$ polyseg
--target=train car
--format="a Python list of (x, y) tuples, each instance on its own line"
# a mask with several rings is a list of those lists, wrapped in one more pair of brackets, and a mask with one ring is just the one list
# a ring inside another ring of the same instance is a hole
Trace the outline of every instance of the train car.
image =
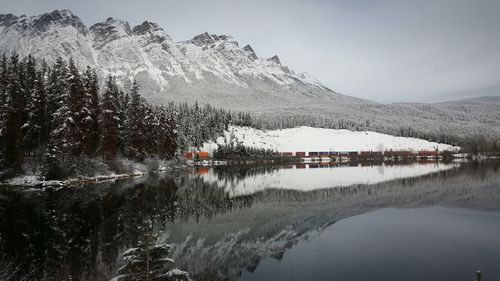
[(319, 165), (320, 168), (329, 168), (329, 163), (331, 162), (320, 162)]
[(296, 164), (296, 169), (305, 169), (306, 168), (306, 164), (300, 163), (301, 164)]
[(318, 157), (319, 156), (319, 152), (309, 152), (308, 156), (309, 154), (309, 157)]
[(438, 152), (436, 151), (431, 151), (423, 150), (418, 152), (418, 156), (423, 157), (436, 157), (438, 156)]
[(182, 157), (189, 160), (193, 159), (194, 154), (191, 152), (184, 152), (183, 154), (182, 152)]
[(338, 152), (330, 151), (329, 154), (330, 157), (337, 157), (339, 155)]
[(295, 156), (298, 157), (306, 157), (306, 153), (304, 152), (295, 152)]
[(328, 157), (329, 156), (329, 152), (320, 152), (318, 153), (320, 157)]
[(291, 152), (283, 152), (280, 154), (284, 157), (293, 157), (293, 153)]
[(203, 152), (197, 152), (196, 155), (197, 160), (204, 161), (202, 160), (207, 160), (209, 157), (209, 153), (207, 152), (201, 151)]
[(207, 167), (199, 167), (196, 169), (196, 173), (200, 175), (204, 174), (208, 174), (209, 172), (209, 168)]
[(372, 152), (370, 151), (361, 151), (359, 155), (360, 157), (367, 158), (371, 156)]
[(358, 156), (358, 152), (356, 151), (352, 151), (348, 152), (348, 155), (351, 157), (357, 157)]

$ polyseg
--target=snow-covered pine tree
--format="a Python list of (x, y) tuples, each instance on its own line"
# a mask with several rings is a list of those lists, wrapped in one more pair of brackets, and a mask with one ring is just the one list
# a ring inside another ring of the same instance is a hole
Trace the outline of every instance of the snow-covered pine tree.
[(118, 105), (118, 89), (114, 79), (112, 76), (109, 76), (106, 85), (106, 89), (102, 97), (102, 110), (101, 121), (100, 126), (102, 131), (101, 146), (101, 152), (105, 159), (110, 160), (114, 159), (117, 155), (118, 151), (118, 117), (117, 113)]
[(69, 155), (71, 147), (70, 143), (71, 139), (71, 127), (73, 122), (69, 105), (68, 74), (67, 64), (63, 59), (59, 57), (51, 71), (49, 79), (48, 92), (48, 100), (47, 110), (50, 114), (50, 131), (48, 145), (43, 156), (42, 177), (49, 179), (57, 179), (64, 176), (63, 159)]
[(27, 119), (23, 126), (23, 131), (24, 135), (23, 140), (25, 151), (32, 151), (43, 146), (46, 142), (48, 135), (46, 131), (47, 120), (46, 111), (46, 100), (45, 77), (47, 66), (45, 62), (37, 72), (35, 63), (31, 63), (32, 59), (28, 59), (28, 63), (26, 65), (27, 70), (26, 71), (28, 79), (27, 86), (28, 96), (26, 108), (26, 117)]
[(69, 98), (70, 118), (71, 122), (70, 124), (71, 152), (73, 156), (79, 156), (83, 154), (90, 155), (90, 112), (87, 106), (90, 102), (87, 96), (79, 71), (75, 65), (73, 59), (70, 59), (69, 64), (69, 73), (68, 82)]
[[(4, 122), (6, 120), (7, 106), (7, 91), (6, 93), (7, 85), (8, 63), (6, 54), (3, 52), (2, 57), (0, 64), (0, 151), (4, 150), (5, 141), (2, 136), (3, 136), (3, 130), (5, 125)], [(3, 158), (4, 157), (0, 157), (0, 164)]]
[(157, 147), (158, 149), (158, 133), (157, 131), (159, 127), (159, 121), (154, 108), (150, 105), (144, 102), (143, 104), (145, 119), (144, 123), (145, 127), (144, 131), (145, 133), (145, 150), (147, 155), (154, 156), (158, 155)]
[(144, 160), (146, 154), (145, 147), (146, 135), (147, 131), (145, 126), (146, 118), (145, 106), (138, 92), (138, 84), (134, 81), (130, 91), (130, 101), (126, 111), (125, 134), (125, 153), (127, 157), (141, 161)]
[(127, 121), (128, 117), (127, 117), (130, 100), (130, 95), (121, 90), (119, 91), (118, 100), (118, 107), (119, 129), (119, 150), (125, 154), (126, 156), (127, 144), (127, 139), (126, 141), (127, 135)]
[(4, 96), (5, 102), (0, 127), (0, 137), (2, 144), (1, 159), (0, 166), (8, 170), (14, 174), (20, 172), (22, 168), (23, 159), (22, 142), (22, 137), (21, 128), (23, 124), (24, 100), (23, 95), (24, 95), (21, 83), (19, 78), (21, 70), (18, 53), (13, 53), (8, 64), (7, 71), (5, 78), (5, 92)]
[(95, 154), (99, 147), (101, 131), (100, 126), (101, 108), (99, 94), (99, 85), (98, 81), (97, 76), (94, 70), (87, 66), (83, 79), (84, 88), (87, 96), (87, 104), (86, 106), (89, 111), (90, 122), (89, 123), (90, 131), (89, 142), (90, 146), (89, 149), (90, 155)]
[(165, 243), (157, 244), (158, 236), (153, 230), (152, 221), (147, 218), (138, 228), (139, 232), (139, 236), (136, 247), (131, 248), (124, 251), (123, 256), (122, 264), (118, 270), (117, 275), (113, 280), (122, 281), (156, 280), (169, 281), (187, 281), (191, 280), (187, 272), (174, 268), (174, 260), (169, 258), (171, 246)]

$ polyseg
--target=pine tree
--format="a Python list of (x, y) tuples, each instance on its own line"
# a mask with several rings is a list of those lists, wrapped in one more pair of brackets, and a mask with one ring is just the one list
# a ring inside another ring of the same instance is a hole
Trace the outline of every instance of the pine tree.
[(84, 80), (84, 86), (86, 94), (87, 94), (88, 102), (87, 108), (89, 109), (90, 124), (89, 125), (90, 129), (89, 144), (90, 144), (89, 149), (90, 153), (93, 154), (98, 150), (100, 142), (100, 138), (101, 132), (100, 126), (101, 108), (99, 96), (99, 88), (97, 76), (94, 70), (89, 67), (87, 67), (83, 80)]
[(174, 268), (174, 260), (170, 258), (171, 246), (164, 243), (160, 244), (156, 244), (158, 238), (158, 234), (153, 232), (152, 220), (148, 219), (138, 226), (139, 235), (136, 247), (126, 250), (123, 254), (123, 264), (119, 267), (117, 280), (125, 281), (154, 280), (177, 281), (187, 281), (191, 280), (188, 273)]
[(145, 133), (146, 135), (145, 120), (146, 117), (145, 112), (145, 108), (138, 92), (138, 84), (134, 81), (130, 91), (130, 102), (127, 108), (126, 116), (125, 129), (125, 150), (127, 157), (141, 161), (145, 159)]
[(118, 120), (117, 111), (118, 103), (117, 99), (118, 95), (118, 90), (114, 80), (112, 76), (109, 76), (107, 82), (105, 91), (102, 98), (102, 109), (101, 124), (100, 124), (102, 131), (101, 151), (105, 159), (110, 160), (114, 159), (117, 155), (118, 151)]
[(23, 161), (22, 138), (21, 128), (23, 123), (24, 101), (23, 97), (24, 93), (20, 81), (20, 72), (21, 72), (18, 54), (14, 53), (11, 56), (7, 71), (5, 78), (5, 105), (3, 110), (0, 128), (0, 138), (2, 142), (2, 167), (10, 169), (13, 173), (17, 173), (21, 171)]
[(90, 122), (90, 113), (87, 107), (88, 101), (87, 97), (80, 74), (72, 59), (70, 59), (69, 66), (68, 89), (68, 106), (70, 111), (69, 126), (70, 126), (68, 138), (71, 152), (73, 156), (81, 156), (84, 152), (88, 155), (90, 154), (90, 132), (88, 126)]
[(23, 140), (24, 146), (27, 151), (31, 151), (40, 147), (46, 143), (47, 138), (46, 125), (47, 121), (46, 110), (46, 100), (45, 77), (46, 66), (45, 63), (40, 71), (36, 71), (35, 64), (31, 64), (28, 59), (27, 68), (27, 72), (29, 79), (28, 85), (29, 93), (26, 107), (27, 119), (23, 126), (24, 136)]
[(64, 176), (63, 161), (71, 151), (70, 139), (71, 127), (73, 122), (69, 105), (68, 76), (68, 71), (66, 63), (59, 56), (50, 74), (48, 89), (48, 94), (49, 102), (46, 110), (50, 113), (50, 127), (49, 142), (44, 154), (43, 159), (42, 176), (48, 179), (57, 179)]
[(119, 147), (120, 151), (126, 154), (127, 152), (127, 121), (128, 117), (127, 117), (130, 100), (130, 95), (120, 90), (119, 92), (118, 99), (118, 108), (119, 130)]

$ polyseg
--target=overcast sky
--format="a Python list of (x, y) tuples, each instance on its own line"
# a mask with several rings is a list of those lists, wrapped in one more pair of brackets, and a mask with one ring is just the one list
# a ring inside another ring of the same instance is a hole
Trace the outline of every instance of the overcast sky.
[(307, 72), (337, 92), (387, 103), (407, 101), (432, 102), (486, 95), (500, 96), (500, 1), (496, 0), (348, 0), (342, 1), (328, 0), (247, 0), (243, 1), (229, 0), (170, 1), (160, 0), (0, 0), (0, 13), (8, 13), (33, 15), (61, 8), (69, 8), (88, 26), (111, 17), (127, 20), (132, 26), (146, 20), (159, 23), (174, 40), (182, 41), (204, 32), (232, 35), (243, 46), (250, 43), (259, 56), (266, 57), (278, 54), (283, 63), (298, 72)]

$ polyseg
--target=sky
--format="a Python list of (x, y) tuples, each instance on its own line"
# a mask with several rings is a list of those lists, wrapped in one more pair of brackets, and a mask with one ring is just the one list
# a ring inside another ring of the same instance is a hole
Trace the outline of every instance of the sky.
[(0, 0), (0, 13), (35, 15), (57, 9), (67, 8), (80, 17), (88, 27), (109, 17), (127, 20), (132, 26), (147, 20), (158, 23), (175, 41), (187, 40), (203, 32), (231, 35), (243, 46), (249, 43), (260, 57), (270, 57), (276, 54), (280, 57), (282, 63), (297, 72), (307, 72), (336, 92), (384, 103), (401, 102), (436, 102), (481, 96), (500, 96), (500, 1), (496, 0), (328, 0), (209, 0), (184, 0), (180, 1), (158, 0)]

